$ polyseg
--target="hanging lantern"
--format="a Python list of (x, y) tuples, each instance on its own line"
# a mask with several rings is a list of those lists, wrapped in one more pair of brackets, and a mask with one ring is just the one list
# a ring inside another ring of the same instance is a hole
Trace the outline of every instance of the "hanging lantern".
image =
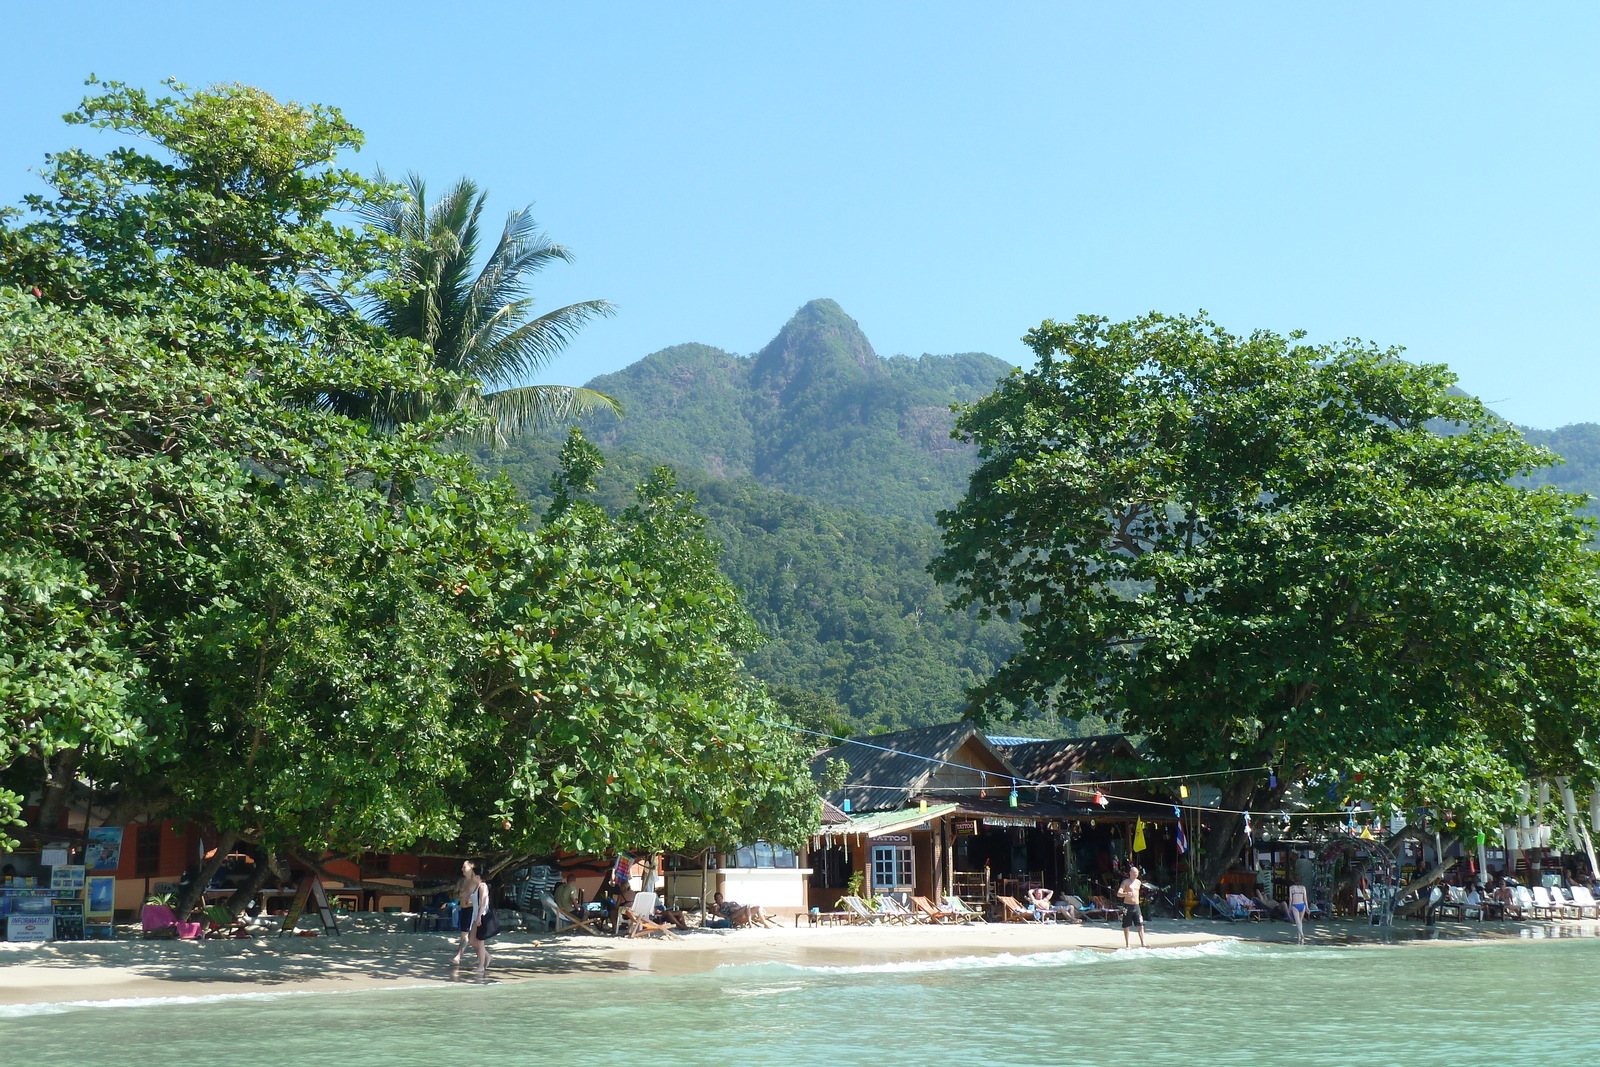
[(1008, 806), (1015, 809), (1018, 805), (1018, 790), (1014, 787), (1009, 791), (1008, 802)]
[(925, 814), (928, 810), (928, 802), (926, 798), (919, 798), (919, 812)]
[(1595, 792), (1591, 795), (1590, 804), (1590, 809), (1591, 831), (1600, 832), (1600, 787), (1597, 787)]
[(1550, 786), (1548, 781), (1541, 779), (1538, 785), (1538, 805), (1541, 810), (1547, 807), (1550, 802)]
[(1276, 776), (1275, 772), (1269, 772), (1269, 788), (1276, 789), (1278, 784), (1277, 776)]
[(851, 800), (845, 798), (840, 805), (842, 811), (846, 813), (850, 813), (852, 808)]
[[(1187, 785), (1184, 784), (1180, 784), (1179, 789), (1179, 794), (1181, 799), (1187, 799), (1189, 795), (1189, 791)], [(1600, 794), (1597, 794), (1597, 798), (1600, 798)]]
[(1103, 808), (1108, 806), (1109, 802), (1105, 795), (1097, 790), (1093, 801), (1099, 806)]

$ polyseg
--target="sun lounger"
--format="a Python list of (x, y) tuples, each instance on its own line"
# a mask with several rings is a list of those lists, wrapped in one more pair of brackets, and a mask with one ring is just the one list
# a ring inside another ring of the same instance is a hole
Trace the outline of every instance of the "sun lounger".
[(1225, 900), (1235, 908), (1246, 918), (1252, 921), (1262, 921), (1264, 914), (1263, 909), (1248, 897), (1243, 894), (1227, 894)]
[(997, 901), (1001, 904), (1003, 921), (1010, 922), (1055, 921), (1056, 915), (1053, 911), (1047, 912), (1037, 912), (1022, 905), (1016, 898), (1009, 896), (997, 896)]
[(890, 922), (906, 925), (911, 925), (918, 921), (916, 913), (908, 909), (895, 898), (880, 893), (875, 898), (876, 911)]
[(988, 918), (982, 911), (971, 908), (960, 896), (952, 895), (945, 898), (946, 908), (952, 913), (963, 917), (969, 922), (988, 922)]
[(1559, 918), (1563, 916), (1566, 910), (1563, 904), (1552, 899), (1546, 887), (1541, 885), (1529, 887), (1536, 917), (1540, 911), (1548, 918)]
[(1539, 899), (1539, 891), (1544, 889), (1552, 917), (1581, 917), (1581, 910), (1566, 898), (1560, 887), (1536, 887), (1534, 893), (1536, 904)]
[(1098, 919), (1109, 920), (1120, 916), (1120, 909), (1104, 908), (1097, 904), (1085, 904), (1078, 896), (1065, 894), (1061, 898), (1076, 910), (1079, 916), (1086, 919)]
[(869, 925), (887, 921), (887, 917), (873, 910), (859, 896), (845, 896), (840, 898), (840, 902), (849, 914), (851, 923)]
[(542, 905), (555, 919), (553, 928), (555, 932), (562, 932), (568, 928), (582, 931), (597, 936), (604, 936), (600, 931), (595, 929), (593, 924), (602, 921), (604, 917), (582, 918), (560, 907), (550, 893), (544, 893), (539, 898)]
[(1577, 909), (1580, 918), (1585, 910), (1591, 911), (1592, 917), (1600, 918), (1600, 901), (1596, 900), (1588, 888), (1580, 885), (1574, 885), (1569, 890), (1572, 900), (1573, 907)]
[(921, 896), (911, 896), (911, 902), (928, 923), (945, 924), (956, 922), (966, 922), (970, 921), (967, 917), (960, 913), (945, 909), (941, 909), (934, 905), (928, 898)]
[(628, 925), (628, 938), (641, 937), (658, 933), (670, 938), (676, 937), (672, 930), (666, 926), (655, 922), (650, 918), (655, 910), (658, 894), (654, 892), (641, 892), (636, 894), (631, 903), (621, 909), (622, 918)]
[(1537, 902), (1530, 892), (1529, 888), (1524, 886), (1514, 886), (1512, 890), (1513, 902), (1511, 906), (1517, 913), (1519, 919), (1530, 917), (1538, 917), (1541, 910)]
[(1247, 913), (1235, 906), (1229, 901), (1215, 894), (1203, 894), (1202, 899), (1203, 903), (1212, 910), (1216, 917), (1224, 919), (1230, 922), (1235, 922), (1245, 918)]

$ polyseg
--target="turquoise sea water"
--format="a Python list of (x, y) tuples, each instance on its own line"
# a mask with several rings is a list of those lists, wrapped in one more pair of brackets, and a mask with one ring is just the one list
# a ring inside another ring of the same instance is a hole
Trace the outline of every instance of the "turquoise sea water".
[(1221, 944), (1105, 954), (1087, 951), (831, 968), (762, 965), (729, 967), (691, 976), (600, 977), (354, 993), (261, 995), (105, 1007), (35, 1006), (0, 1010), (0, 1061), (7, 1065), (99, 1064), (323, 1067), (539, 1064), (874, 1065), (1100, 1064), (1118, 1060), (1134, 1065), (1452, 1065), (1500, 1062), (1590, 1064), (1600, 1055), (1600, 940), (1567, 940), (1333, 948)]

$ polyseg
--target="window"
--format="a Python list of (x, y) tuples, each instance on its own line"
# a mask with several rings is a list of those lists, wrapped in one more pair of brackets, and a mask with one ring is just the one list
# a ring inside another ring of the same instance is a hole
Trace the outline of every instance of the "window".
[(793, 850), (766, 841), (757, 841), (752, 844), (741, 846), (725, 858), (731, 868), (780, 868), (795, 869), (799, 867), (798, 854)]
[(160, 873), (160, 859), (161, 829), (159, 824), (147, 824), (139, 827), (136, 839), (136, 876), (150, 876)]
[(874, 891), (892, 891), (912, 888), (912, 848), (902, 845), (879, 845), (872, 848), (872, 886)]

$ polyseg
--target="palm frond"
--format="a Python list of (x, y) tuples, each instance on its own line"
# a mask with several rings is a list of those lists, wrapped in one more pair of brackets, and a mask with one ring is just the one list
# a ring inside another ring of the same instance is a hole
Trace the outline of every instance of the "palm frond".
[(506, 387), (542, 370), (589, 320), (615, 314), (615, 306), (606, 301), (587, 301), (557, 309), (530, 321), (520, 321), (532, 300), (524, 300), (504, 307), (464, 344), (463, 349), (470, 354), (461, 370), (493, 387)]
[(489, 417), (478, 434), (481, 438), (497, 445), (503, 444), (506, 438), (532, 429), (545, 427), (601, 411), (608, 411), (618, 415), (623, 413), (622, 404), (614, 398), (591, 389), (556, 385), (534, 385), (485, 394), (479, 398), (481, 412)]

